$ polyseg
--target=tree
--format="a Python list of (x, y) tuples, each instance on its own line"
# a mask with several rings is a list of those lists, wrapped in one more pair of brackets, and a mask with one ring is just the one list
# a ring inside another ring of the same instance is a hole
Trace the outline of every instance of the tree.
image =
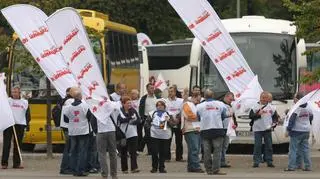
[[(308, 42), (318, 42), (320, 39), (320, 1), (318, 0), (295, 0), (294, 2), (289, 0), (283, 0), (284, 4), (290, 11), (294, 13), (294, 23), (297, 27), (297, 35), (299, 38), (303, 38)], [(302, 80), (302, 82), (306, 83), (310, 83), (317, 82), (320, 80), (320, 67), (318, 67), (318, 69), (311, 73), (307, 73)], [(320, 47), (319, 49), (313, 49), (312, 51), (308, 51), (304, 54), (308, 54), (320, 51)]]

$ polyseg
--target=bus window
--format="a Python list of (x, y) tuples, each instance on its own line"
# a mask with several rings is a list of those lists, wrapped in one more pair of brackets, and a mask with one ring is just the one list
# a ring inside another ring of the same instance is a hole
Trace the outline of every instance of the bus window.
[(167, 45), (151, 46), (147, 47), (148, 53), (149, 69), (152, 70), (179, 69), (189, 64), (190, 62), (190, 55), (191, 45), (180, 44), (178, 45)]
[(310, 71), (314, 71), (318, 68), (320, 68), (320, 51), (313, 53), (309, 55), (307, 55), (307, 59), (308, 69)]

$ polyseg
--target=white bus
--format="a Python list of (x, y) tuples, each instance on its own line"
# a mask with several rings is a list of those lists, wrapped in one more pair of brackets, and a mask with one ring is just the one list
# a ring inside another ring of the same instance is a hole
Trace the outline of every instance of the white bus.
[[(301, 54), (305, 51), (305, 43), (303, 39), (297, 39), (295, 35), (296, 28), (290, 21), (274, 19), (270, 19), (260, 16), (246, 16), (239, 18), (222, 20), (222, 22), (230, 34), (242, 53), (253, 72), (258, 75), (260, 83), (263, 89), (272, 93), (274, 98), (273, 103), (277, 108), (279, 114), (284, 116), (284, 111), (291, 107), (293, 94), (298, 91), (299, 71), (301, 67), (306, 67), (306, 57)], [(171, 81), (176, 84), (181, 88), (198, 85), (202, 88), (211, 88), (215, 93), (216, 97), (221, 97), (229, 90), (215, 66), (201, 46), (197, 39), (187, 39), (182, 41), (174, 41), (159, 45), (155, 45), (147, 47), (148, 51), (150, 74), (162, 72)], [(253, 144), (253, 135), (250, 131), (248, 115), (237, 115), (238, 125), (238, 137), (231, 143), (242, 144)], [(288, 143), (288, 139), (283, 136), (284, 131), (282, 127), (277, 127), (273, 135), (273, 144), (279, 144)], [(172, 73), (171, 70), (177, 70)]]

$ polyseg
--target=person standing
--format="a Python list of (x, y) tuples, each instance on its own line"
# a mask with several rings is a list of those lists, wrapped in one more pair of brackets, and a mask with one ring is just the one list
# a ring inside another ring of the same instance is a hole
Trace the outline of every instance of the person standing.
[(71, 90), (71, 94), (74, 98), (74, 102), (70, 103), (72, 104), (68, 106), (67, 105), (64, 111), (64, 120), (68, 125), (68, 132), (70, 139), (70, 144), (71, 146), (70, 151), (71, 155), (70, 160), (74, 176), (86, 176), (89, 174), (86, 172), (87, 156), (88, 150), (89, 134), (91, 129), (89, 124), (89, 120), (94, 115), (90, 112), (88, 104), (82, 102), (82, 97), (81, 90), (74, 86)]
[(200, 173), (204, 173), (200, 166), (199, 152), (200, 148), (200, 123), (198, 118), (197, 113), (196, 105), (200, 103), (201, 97), (200, 95), (196, 95), (192, 97), (192, 102), (186, 101), (183, 105), (182, 112), (181, 123), (183, 123), (182, 129), (188, 149), (188, 162), (187, 171), (189, 172)]
[(62, 100), (58, 105), (62, 106), (61, 111), (60, 127), (63, 131), (64, 135), (64, 139), (65, 141), (63, 154), (60, 166), (60, 174), (73, 174), (73, 169), (71, 168), (70, 161), (70, 142), (68, 132), (68, 124), (64, 122), (64, 111), (67, 106), (71, 105), (74, 101), (70, 93), (71, 88), (67, 88), (66, 93), (66, 97), (62, 99)]
[(123, 173), (127, 174), (128, 172), (128, 159), (127, 154), (129, 150), (131, 165), (131, 171), (132, 173), (136, 173), (141, 172), (138, 170), (137, 157), (137, 145), (138, 139), (137, 128), (137, 124), (140, 124), (140, 120), (139, 116), (137, 112), (134, 108), (131, 107), (131, 101), (130, 97), (124, 95), (121, 99), (122, 106), (118, 115), (117, 119), (120, 123), (120, 127), (121, 131), (125, 134), (126, 138), (126, 144), (120, 148), (121, 156), (121, 168)]
[[(29, 123), (31, 119), (30, 116), (30, 112), (28, 104), (28, 101), (20, 98), (21, 93), (20, 88), (21, 87), (13, 87), (11, 91), (11, 98), (9, 98), (9, 104), (12, 110), (15, 123), (15, 125), (8, 128), (3, 131), (3, 142), (2, 159), (1, 161), (2, 169), (7, 169), (8, 167), (8, 162), (11, 145), (12, 138), (14, 139), (13, 158), (13, 168), (17, 169), (21, 169), (25, 168), (21, 165), (21, 162), (17, 144), (21, 147), (25, 128), (29, 131)], [(14, 135), (14, 128), (16, 132), (17, 141)]]
[[(221, 159), (222, 147), (223, 142), (226, 132), (223, 127), (223, 120), (227, 117), (225, 105), (221, 102), (213, 99), (214, 95), (213, 91), (209, 89), (205, 91), (205, 101), (197, 105), (197, 111), (200, 118), (200, 126), (201, 134), (204, 150), (204, 163), (206, 171), (208, 175), (226, 175), (226, 173), (220, 170)], [(213, 150), (213, 156), (210, 154)]]
[[(181, 129), (181, 111), (183, 103), (183, 99), (181, 98), (177, 98), (176, 95), (176, 89), (174, 86), (170, 86), (168, 92), (168, 96), (167, 100), (166, 109), (173, 118), (175, 121), (179, 121), (176, 125), (172, 127), (172, 131), (175, 136), (176, 150), (176, 161), (184, 162), (183, 161), (183, 147), (182, 143), (183, 137)], [(172, 138), (170, 139), (168, 155), (166, 159), (169, 160), (171, 160), (171, 147)]]
[[(227, 110), (227, 118), (223, 121), (225, 130), (227, 131), (230, 124), (230, 123), (234, 125), (232, 127), (235, 129), (237, 126), (238, 125), (231, 104), (234, 100), (234, 94), (231, 92), (227, 92), (224, 97), (223, 102), (224, 103), (225, 103)], [(221, 160), (221, 168), (228, 168), (232, 166), (226, 161), (226, 153), (228, 149), (230, 139), (227, 133), (226, 133), (225, 137), (224, 137), (222, 149)]]
[(118, 83), (116, 86), (115, 92), (113, 92), (110, 96), (111, 101), (116, 101), (114, 102), (120, 101), (122, 95), (123, 96), (125, 93), (126, 95), (126, 85), (123, 83)]
[(253, 119), (253, 124), (252, 128), (254, 133), (254, 141), (253, 164), (253, 168), (258, 168), (260, 163), (262, 162), (262, 139), (264, 139), (265, 148), (264, 153), (265, 158), (268, 167), (274, 168), (272, 156), (273, 155), (272, 142), (272, 131), (276, 126), (279, 117), (277, 113), (276, 108), (270, 103), (270, 97), (272, 100), (272, 96), (270, 92), (265, 91), (261, 93), (260, 98), (260, 102), (255, 105), (250, 111), (249, 116), (250, 119)]
[(143, 127), (146, 120), (150, 112), (155, 110), (156, 108), (155, 106), (157, 99), (154, 93), (154, 86), (150, 83), (146, 85), (147, 93), (147, 94), (143, 96), (140, 100), (139, 109), (139, 114), (141, 118), (142, 121), (140, 125), (136, 126), (138, 127), (138, 132), (139, 136), (141, 134), (142, 136), (142, 129), (144, 128), (145, 136), (138, 139), (138, 151), (143, 152), (145, 145), (147, 145), (147, 150), (149, 155), (151, 155), (150, 136), (150, 128), (145, 128)]
[[(309, 108), (308, 103), (303, 103), (305, 104), (302, 104), (294, 111), (289, 119), (289, 123), (287, 127), (287, 131), (286, 136), (290, 136), (289, 151), (289, 157), (288, 168), (285, 169), (285, 171), (293, 171), (299, 167), (301, 167), (296, 164), (301, 164), (297, 156), (299, 154), (302, 159), (303, 157), (305, 168), (302, 170), (307, 171), (311, 171), (311, 164), (310, 151), (309, 142), (308, 142), (313, 118), (313, 114), (311, 109)], [(295, 96), (299, 99), (302, 95), (297, 95)]]
[(151, 130), (150, 128), (151, 136), (151, 141), (152, 163), (152, 168), (151, 173), (155, 173), (159, 170), (160, 173), (168, 173), (165, 169), (165, 161), (166, 155), (169, 149), (168, 145), (169, 145), (170, 138), (172, 137), (172, 133), (171, 126), (176, 125), (176, 123), (166, 110), (166, 105), (165, 100), (161, 99), (156, 102), (156, 110), (150, 112), (149, 122), (151, 123)]
[[(104, 123), (101, 121), (97, 119), (97, 134), (96, 138), (97, 142), (98, 156), (101, 169), (101, 172), (102, 178), (107, 179), (109, 174), (108, 164), (107, 163), (106, 152), (110, 153), (109, 154), (110, 166), (110, 171), (112, 178), (113, 179), (117, 179), (117, 149), (116, 136), (115, 131), (116, 131), (114, 123), (116, 123), (115, 118), (116, 120), (119, 113), (119, 111), (118, 113), (120, 107), (115, 107), (113, 111), (110, 116), (109, 116), (105, 119)], [(118, 102), (112, 102), (114, 106), (118, 106)]]

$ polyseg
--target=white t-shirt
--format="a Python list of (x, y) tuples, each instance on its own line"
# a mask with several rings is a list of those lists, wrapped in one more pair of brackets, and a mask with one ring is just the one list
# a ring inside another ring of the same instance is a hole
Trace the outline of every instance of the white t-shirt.
[(145, 113), (144, 111), (145, 116), (150, 115), (148, 114), (152, 111), (155, 111), (156, 109), (156, 104), (157, 100), (155, 96), (152, 97), (148, 96), (147, 97), (145, 103)]
[(113, 101), (118, 102), (116, 101), (120, 101), (121, 97), (120, 95), (115, 92), (110, 95), (112, 97)]
[(176, 116), (176, 115), (180, 114), (182, 110), (183, 103), (183, 99), (181, 98), (176, 98), (173, 100), (172, 100), (168, 98), (167, 100), (166, 98), (167, 103), (166, 105), (166, 109), (170, 115), (172, 115), (174, 119)]
[[(152, 112), (150, 112), (150, 116), (153, 117), (152, 120), (150, 132), (152, 138), (163, 139), (170, 139), (172, 136), (172, 131), (170, 127), (171, 126), (168, 126), (166, 119), (167, 118), (169, 117), (167, 113), (165, 112), (160, 116), (158, 116), (157, 111), (155, 114), (152, 110)], [(165, 126), (161, 128), (160, 126)]]
[(72, 98), (68, 98), (70, 99), (67, 99), (62, 107), (61, 112), (60, 127), (67, 128), (68, 128), (68, 123), (65, 123), (64, 120), (64, 112), (66, 107), (70, 105), (74, 102), (74, 99)]
[[(97, 118), (98, 133), (112, 132), (115, 131), (115, 127), (112, 121), (112, 120), (113, 119), (116, 124), (117, 120), (117, 116), (119, 115), (119, 110), (121, 106), (121, 105), (120, 101), (116, 102), (112, 102), (114, 103), (113, 106), (114, 104), (114, 109), (110, 116), (109, 116), (104, 119), (103, 120), (107, 123), (105, 124), (103, 123), (98, 119)], [(112, 117), (112, 119), (110, 118)]]
[(27, 125), (26, 116), (26, 112), (28, 108), (28, 101), (23, 99), (16, 99), (8, 98), (9, 104), (12, 110), (15, 122), (15, 124), (23, 125)]
[(69, 121), (68, 128), (68, 132), (69, 136), (73, 136), (84, 135), (89, 134), (90, 126), (89, 127), (89, 122), (86, 116), (89, 109), (89, 107), (86, 103), (82, 103), (76, 106), (70, 105), (65, 107), (64, 114), (65, 115), (68, 117)]

